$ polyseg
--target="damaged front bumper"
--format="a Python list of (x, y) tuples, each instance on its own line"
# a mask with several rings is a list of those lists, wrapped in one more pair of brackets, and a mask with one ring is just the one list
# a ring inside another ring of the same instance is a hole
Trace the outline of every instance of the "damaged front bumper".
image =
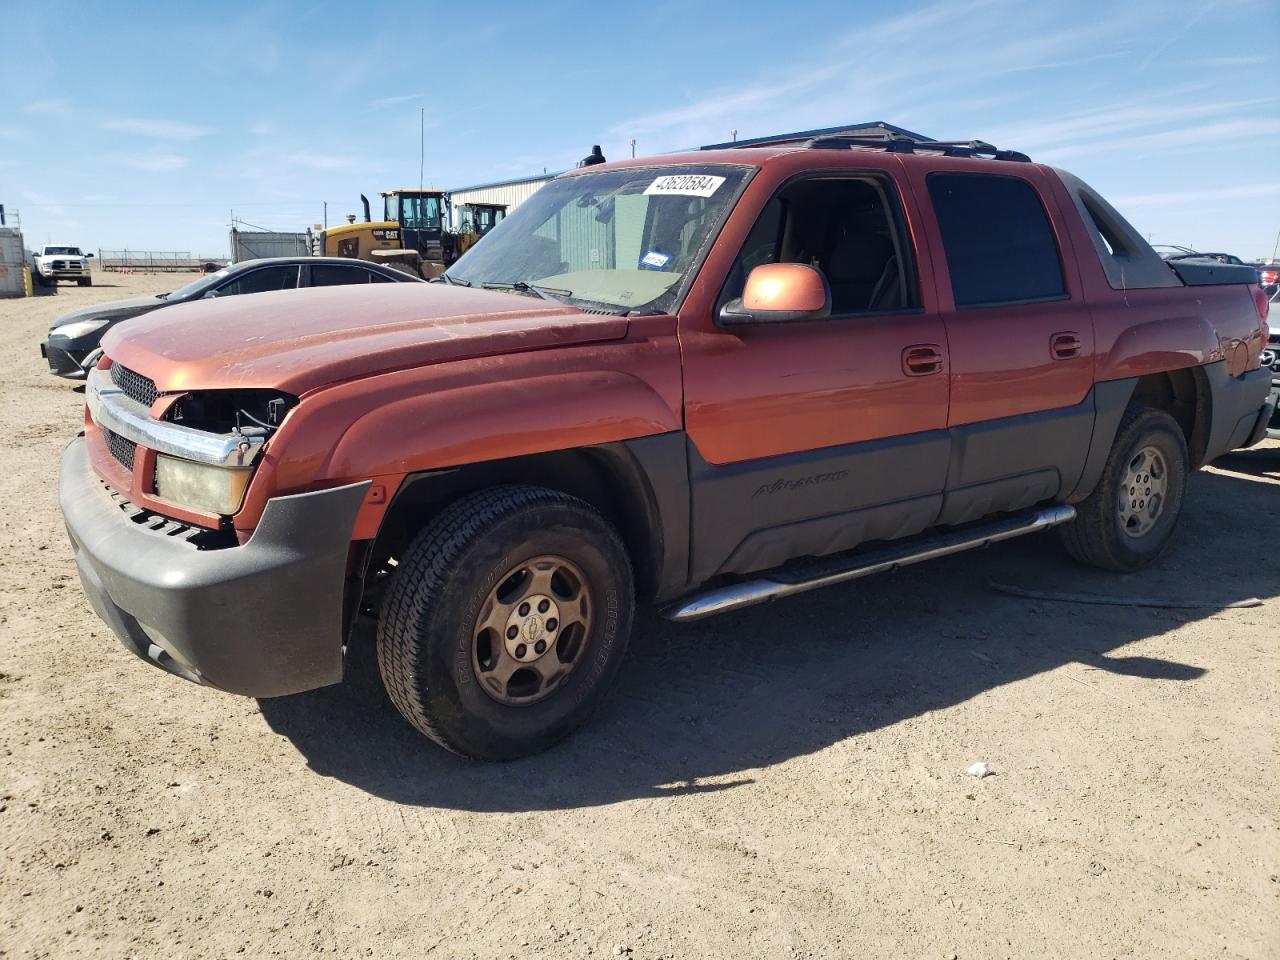
[(59, 483), (60, 501), (84, 590), (95, 611), (131, 651), (164, 670), (192, 681), (251, 697), (271, 697), (295, 693), (339, 682), (342, 678), (344, 589), (352, 528), (369, 483), (364, 483), (271, 499), (249, 542), (220, 549), (203, 549), (128, 515), (112, 497), (90, 466), (83, 436), (70, 443), (63, 454)]

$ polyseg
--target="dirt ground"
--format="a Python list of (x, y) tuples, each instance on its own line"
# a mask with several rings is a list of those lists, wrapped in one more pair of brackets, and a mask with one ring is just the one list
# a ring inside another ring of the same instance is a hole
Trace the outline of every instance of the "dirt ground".
[[(122, 648), (84, 603), (55, 500), (58, 455), (80, 420), (83, 394), (47, 373), (36, 348), (49, 321), (77, 305), (170, 288), (189, 278), (99, 276), (97, 286), (0, 306), (0, 681), (0, 957), (575, 957), (1252, 958), (1280, 956), (1280, 567), (1280, 444), (1234, 456), (1195, 476), (1175, 547), (1153, 570), (1123, 578), (1076, 568), (1048, 534), (685, 627), (643, 615), (614, 701), (587, 731), (546, 755), (502, 766), (462, 762), (417, 736), (388, 705), (367, 649), (356, 650), (348, 683), (310, 694), (259, 703), (199, 688), (144, 665)], [(989, 578), (1039, 590), (1212, 601), (1218, 607), (1184, 610), (1030, 601), (992, 591)], [(964, 771), (986, 760), (996, 773), (979, 781)], [(1265, 600), (1259, 609), (1222, 608), (1250, 596)]]

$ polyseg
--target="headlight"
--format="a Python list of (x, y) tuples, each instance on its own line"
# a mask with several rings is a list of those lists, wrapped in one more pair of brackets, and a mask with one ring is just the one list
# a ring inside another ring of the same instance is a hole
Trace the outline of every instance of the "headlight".
[(231, 468), (198, 463), (165, 455), (157, 455), (155, 471), (155, 492), (158, 497), (178, 505), (224, 515), (233, 514), (239, 509), (252, 472), (251, 468)]
[(54, 328), (50, 331), (51, 335), (65, 336), (71, 340), (98, 330), (107, 325), (109, 321), (105, 319), (92, 319), (75, 322)]

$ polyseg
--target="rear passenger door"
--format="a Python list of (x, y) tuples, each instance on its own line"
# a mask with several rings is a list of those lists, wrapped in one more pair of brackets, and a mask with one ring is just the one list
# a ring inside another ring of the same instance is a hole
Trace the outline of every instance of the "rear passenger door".
[(1027, 164), (1000, 163), (998, 172), (973, 172), (974, 160), (943, 161), (942, 169), (913, 167), (915, 191), (926, 209), (925, 233), (933, 249), (938, 299), (950, 352), (950, 398), (948, 424), (953, 442), (940, 523), (960, 523), (998, 511), (1017, 510), (1071, 491), (1083, 468), (1093, 427), (1094, 335), (1090, 312), (1082, 297), (1078, 271), (1062, 240), (1066, 235), (1040, 170)]

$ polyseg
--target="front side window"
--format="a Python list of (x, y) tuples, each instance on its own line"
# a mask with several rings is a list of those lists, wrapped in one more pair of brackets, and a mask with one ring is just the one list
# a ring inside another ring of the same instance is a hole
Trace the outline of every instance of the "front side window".
[(890, 185), (876, 177), (806, 179), (787, 185), (767, 203), (748, 236), (721, 295), (721, 303), (741, 296), (748, 273), (759, 265), (773, 263), (802, 263), (819, 269), (826, 278), (832, 294), (832, 316), (895, 310), (917, 305), (910, 251), (898, 227), (898, 200)]
[(1023, 179), (995, 175), (932, 173), (927, 178), (928, 190), (940, 229), (956, 307), (1057, 299), (1065, 297), (1066, 290), (1059, 250), (1049, 219), (1037, 191)]
[(297, 287), (299, 266), (295, 265), (284, 265), (253, 270), (214, 289), (209, 295), (219, 297), (292, 289)]
[(567, 176), (550, 182), (506, 217), (446, 272), (447, 279), (480, 287), (509, 288), (513, 285), (536, 287), (546, 295), (580, 305), (618, 311), (668, 312), (674, 309), (701, 256), (734, 203), (752, 168), (732, 165), (684, 164), (611, 170)]

